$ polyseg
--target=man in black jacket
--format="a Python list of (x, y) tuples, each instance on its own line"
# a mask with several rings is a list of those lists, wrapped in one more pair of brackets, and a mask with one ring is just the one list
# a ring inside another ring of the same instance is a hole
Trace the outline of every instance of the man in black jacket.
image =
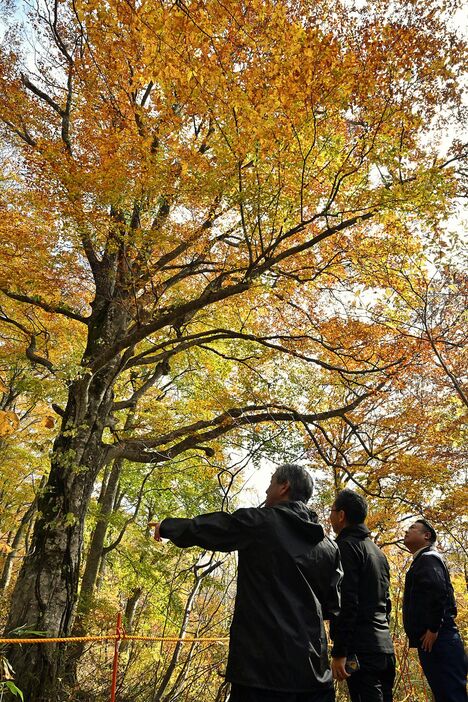
[[(367, 515), (367, 503), (361, 495), (346, 488), (338, 493), (330, 511), (330, 521), (337, 536), (336, 542), (339, 548), (344, 572), (341, 609), (340, 613), (331, 620), (331, 636), (333, 640), (332, 657), (332, 672), (337, 681), (346, 679), (352, 702), (391, 702), (395, 670), (395, 659), (393, 645), (389, 629), (389, 617), (391, 606), (389, 595), (389, 567), (386, 557), (369, 537), (370, 532), (364, 523)], [(357, 657), (359, 669), (351, 673), (350, 663)]]
[(406, 575), (403, 603), (403, 619), (404, 627), (409, 639), (409, 646), (417, 648), (422, 668), (432, 690), (436, 702), (467, 702), (466, 680), (467, 672), (467, 659), (455, 621), (457, 611), (453, 589), (447, 568), (441, 556), (434, 548), (437, 535), (431, 524), (424, 519), (418, 519), (407, 530), (404, 537), (404, 544), (413, 555), (413, 561)]
[(313, 484), (310, 475), (300, 466), (286, 464), (277, 469), (266, 492), (267, 497), (264, 508), (237, 509), (233, 514), (218, 512), (199, 516), (193, 519), (166, 519), (155, 527), (155, 538), (165, 537), (180, 547), (198, 546), (216, 551), (239, 551), (236, 601), (230, 633), (230, 644), (226, 677), (232, 684), (230, 702), (334, 702), (333, 682), (327, 655), (327, 640), (323, 619), (339, 611), (339, 587), (342, 575), (338, 549), (316, 522), (316, 516), (305, 504), (311, 497)]

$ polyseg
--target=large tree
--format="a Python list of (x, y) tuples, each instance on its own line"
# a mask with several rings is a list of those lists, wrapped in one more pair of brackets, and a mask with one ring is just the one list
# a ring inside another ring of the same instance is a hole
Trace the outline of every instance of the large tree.
[[(3, 159), (0, 285), (5, 304), (1, 322), (23, 347), (30, 362), (62, 383), (66, 400), (53, 406), (61, 418), (52, 453), (48, 482), (39, 497), (32, 547), (23, 564), (13, 596), (8, 629), (24, 624), (56, 636), (71, 630), (78, 587), (84, 521), (97, 476), (104, 466), (119, 459), (158, 465), (190, 451), (212, 456), (214, 441), (232, 431), (269, 422), (319, 423), (333, 417), (345, 418), (387, 386), (415, 348), (412, 340), (406, 345), (384, 326), (380, 328), (354, 318), (345, 286), (369, 290), (376, 282), (362, 261), (371, 256), (397, 266), (420, 249), (419, 232), (446, 216), (456, 191), (457, 148), (443, 155), (436, 143), (438, 131), (459, 106), (460, 45), (445, 24), (449, 10), (439, 4), (380, 2), (356, 7), (338, 2), (292, 3), (260, 0), (152, 3), (41, 0), (29, 11), (27, 36), (15, 27), (5, 36), (0, 57), (0, 116), (6, 145), (0, 154)], [(13, 649), (12, 660), (30, 701), (51, 699), (61, 664), (55, 646)], [(154, 417), (143, 416), (125, 428), (126, 414), (143, 398), (157, 406)], [(306, 366), (308, 387), (295, 399), (288, 390), (289, 365), (298, 378)], [(341, 405), (332, 404), (328, 388), (344, 387)], [(432, 139), (422, 138), (430, 124)]]

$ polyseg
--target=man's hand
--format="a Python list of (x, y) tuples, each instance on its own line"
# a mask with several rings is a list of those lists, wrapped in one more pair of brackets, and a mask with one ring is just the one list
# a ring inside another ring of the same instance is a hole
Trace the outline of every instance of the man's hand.
[(421, 645), (422, 650), (426, 652), (431, 652), (434, 644), (438, 636), (438, 632), (432, 632), (429, 630), (427, 630), (424, 635), (420, 637)]
[(154, 530), (153, 537), (155, 541), (159, 542), (163, 541), (160, 535), (160, 523), (158, 522), (148, 522), (148, 527), (154, 528)]
[(344, 680), (350, 676), (350, 674), (346, 672), (345, 667), (347, 659), (346, 657), (332, 657), (331, 662), (331, 667), (333, 678), (340, 681)]

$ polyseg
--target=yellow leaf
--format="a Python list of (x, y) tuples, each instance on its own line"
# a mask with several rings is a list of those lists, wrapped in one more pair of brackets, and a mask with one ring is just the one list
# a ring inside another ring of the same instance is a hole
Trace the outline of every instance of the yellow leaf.
[(0, 541), (0, 554), (5, 555), (6, 555), (11, 552), (12, 549), (11, 548), (6, 542), (2, 541)]
[(19, 419), (17, 415), (13, 412), (9, 411), (0, 411), (0, 437), (4, 437), (8, 436), (12, 434), (18, 429), (19, 425)]

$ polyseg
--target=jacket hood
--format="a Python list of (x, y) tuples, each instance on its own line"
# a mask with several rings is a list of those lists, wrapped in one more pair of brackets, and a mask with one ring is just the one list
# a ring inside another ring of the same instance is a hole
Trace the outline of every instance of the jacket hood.
[(370, 536), (370, 531), (364, 523), (362, 523), (357, 525), (353, 525), (343, 528), (339, 535), (337, 535), (336, 539), (337, 541), (348, 536), (352, 536), (359, 539), (364, 539)]
[(320, 542), (325, 536), (323, 528), (318, 522), (318, 517), (315, 511), (308, 508), (303, 502), (297, 501), (292, 501), (288, 502), (282, 502), (271, 508), (277, 510), (285, 517), (302, 533), (306, 535), (309, 541), (316, 543)]

